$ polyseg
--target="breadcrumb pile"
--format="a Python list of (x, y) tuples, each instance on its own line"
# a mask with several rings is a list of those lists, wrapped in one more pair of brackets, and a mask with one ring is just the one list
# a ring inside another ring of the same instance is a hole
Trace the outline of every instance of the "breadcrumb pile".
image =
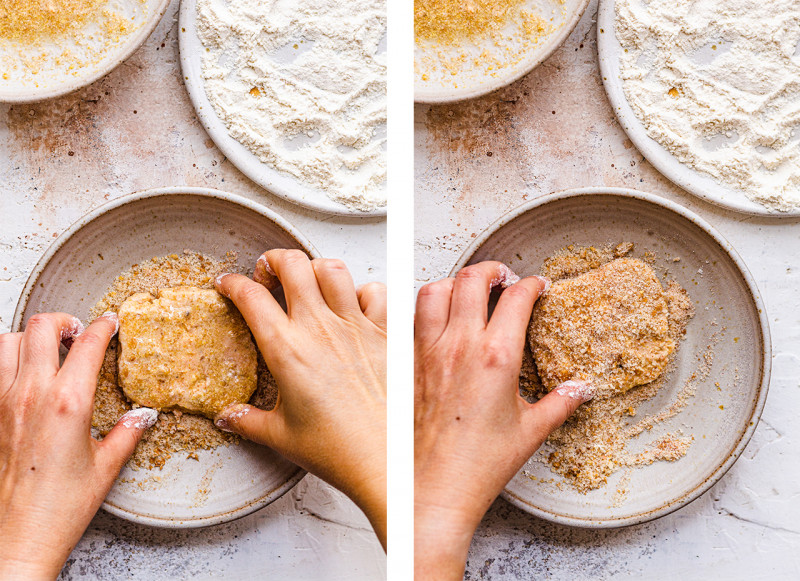
[[(96, 317), (108, 311), (117, 312), (121, 304), (131, 295), (144, 292), (154, 292), (158, 289), (185, 286), (212, 288), (215, 277), (223, 272), (241, 272), (235, 253), (229, 253), (221, 260), (190, 251), (159, 257), (134, 265), (118, 276), (105, 295), (91, 310), (91, 316)], [(133, 468), (161, 468), (174, 454), (185, 453), (187, 458), (197, 459), (197, 451), (237, 443), (239, 437), (218, 430), (209, 419), (202, 416), (174, 411), (160, 413), (157, 423), (145, 434), (127, 465)], [(92, 420), (93, 431), (100, 436), (105, 436), (123, 414), (134, 406), (125, 396), (118, 383), (117, 372), (117, 358), (118, 342), (115, 337), (109, 345), (98, 381)], [(249, 403), (263, 409), (272, 409), (277, 397), (277, 387), (260, 354), (258, 358), (258, 386)]]
[[(609, 476), (620, 469), (649, 465), (656, 461), (674, 461), (684, 457), (693, 439), (677, 432), (664, 435), (646, 445), (640, 452), (633, 453), (628, 450), (628, 445), (635, 437), (678, 414), (694, 394), (695, 386), (710, 373), (711, 353), (698, 359), (707, 364), (689, 378), (679, 391), (671, 405), (657, 414), (632, 422), (640, 405), (654, 397), (665, 384), (665, 374), (661, 373), (656, 379), (622, 392), (599, 398), (581, 406), (566, 423), (552, 434), (536, 459), (547, 462), (554, 472), (562, 476), (580, 492), (585, 493), (605, 485)], [(569, 246), (544, 262), (542, 274), (556, 281), (590, 272), (627, 255), (633, 251), (633, 244), (624, 243), (612, 248), (577, 247)], [(677, 282), (669, 281), (663, 291), (667, 321), (666, 336), (678, 346), (695, 311), (686, 291)], [(547, 391), (541, 380), (530, 344), (536, 341), (529, 336), (520, 379), (520, 387), (523, 394), (530, 399), (543, 396)], [(601, 353), (606, 346), (594, 343), (591, 347)], [(582, 331), (591, 334), (591, 328)]]

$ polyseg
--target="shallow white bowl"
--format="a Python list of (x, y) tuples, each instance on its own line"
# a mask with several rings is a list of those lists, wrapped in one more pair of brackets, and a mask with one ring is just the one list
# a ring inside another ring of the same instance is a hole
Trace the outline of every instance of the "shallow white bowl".
[[(86, 86), (105, 76), (132, 55), (144, 42), (156, 27), (168, 7), (170, 0), (142, 0), (141, 7), (142, 11), (133, 22), (137, 25), (136, 29), (111, 47), (103, 57), (88, 65), (69, 71), (64, 64), (60, 64), (51, 59), (44, 62), (36, 76), (23, 78), (10, 71), (7, 79), (0, 78), (0, 102), (26, 103), (39, 101), (64, 95)], [(4, 47), (0, 43), (0, 62), (7, 55), (18, 52)]]
[(386, 216), (386, 206), (367, 212), (356, 210), (333, 200), (324, 191), (310, 187), (287, 173), (281, 172), (263, 162), (245, 146), (230, 136), (224, 123), (220, 120), (206, 95), (203, 81), (201, 56), (205, 50), (198, 36), (196, 28), (196, 0), (182, 0), (179, 17), (179, 40), (181, 64), (184, 81), (200, 122), (216, 145), (239, 170), (258, 185), (278, 196), (289, 201), (311, 209), (329, 214), (348, 216)]
[[(303, 235), (278, 215), (244, 198), (208, 188), (173, 187), (143, 191), (112, 201), (81, 218), (56, 240), (36, 265), (26, 284), (15, 313), (12, 329), (19, 332), (32, 315), (43, 312), (65, 311), (87, 321), (90, 310), (117, 276), (135, 263), (187, 249), (222, 258), (227, 251), (236, 251), (240, 266), (252, 269), (259, 255), (269, 248), (299, 248), (314, 258), (320, 255)], [(183, 454), (175, 454), (161, 470), (135, 470), (125, 467), (103, 505), (107, 511), (133, 521), (153, 526), (185, 528), (213, 525), (244, 516), (274, 501), (296, 484), (305, 475), (304, 471), (267, 448), (243, 441), (238, 445), (199, 451), (199, 461), (187, 460)]]
[[(464, 47), (445, 47), (415, 44), (415, 76), (414, 101), (420, 103), (443, 103), (459, 101), (484, 95), (510, 84), (527, 74), (551, 55), (566, 39), (577, 24), (590, 0), (564, 0), (563, 5), (552, 0), (526, 0), (525, 7), (546, 19), (552, 17), (553, 30), (540, 38), (538, 42), (524, 54), (514, 53), (513, 57), (506, 55), (505, 66), (500, 67), (493, 73), (487, 74), (485, 65), (476, 64), (475, 59), (485, 51), (492, 55), (498, 54), (493, 42), (488, 39), (476, 42), (465, 41)], [(472, 57), (461, 65), (455, 74), (441, 66), (440, 54), (449, 59), (465, 53), (467, 49)]]
[(729, 209), (755, 215), (785, 217), (800, 216), (800, 209), (784, 212), (770, 209), (749, 199), (744, 192), (726, 187), (705, 173), (699, 172), (682, 163), (660, 144), (648, 136), (644, 126), (635, 114), (626, 99), (620, 74), (620, 56), (623, 50), (617, 39), (614, 26), (615, 18), (614, 0), (600, 0), (597, 25), (598, 29), (597, 40), (599, 63), (604, 86), (610, 102), (620, 124), (632, 142), (642, 154), (657, 170), (674, 183), (688, 192), (709, 202)]
[(658, 462), (632, 471), (627, 495), (618, 506), (614, 497), (625, 469), (609, 477), (607, 485), (584, 496), (542, 462), (529, 461), (522, 469), (539, 480), (535, 481), (521, 472), (507, 485), (502, 497), (533, 515), (562, 524), (585, 527), (606, 528), (636, 524), (663, 516), (691, 502), (718, 481), (739, 457), (756, 428), (767, 396), (771, 361), (771, 346), (766, 312), (755, 282), (739, 256), (727, 241), (701, 218), (676, 204), (650, 194), (618, 188), (584, 188), (547, 195), (512, 210), (479, 235), (457, 262), (452, 273), (469, 264), (489, 259), (504, 261), (521, 276), (537, 274), (544, 259), (567, 245), (600, 246), (626, 241), (635, 243), (634, 256), (641, 257), (646, 250), (655, 254), (654, 267), (661, 280), (674, 279), (688, 291), (696, 309), (661, 392), (640, 407), (638, 418), (666, 408), (698, 366), (698, 357), (702, 357), (714, 334), (726, 328), (714, 350), (714, 360), (709, 377), (697, 383), (697, 392), (680, 414), (636, 438), (630, 445), (644, 444), (676, 429), (695, 438), (686, 456), (675, 462)]

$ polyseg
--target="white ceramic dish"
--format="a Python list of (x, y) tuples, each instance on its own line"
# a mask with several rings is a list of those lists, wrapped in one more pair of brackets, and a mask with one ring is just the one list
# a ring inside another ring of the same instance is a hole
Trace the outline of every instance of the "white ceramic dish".
[[(466, 42), (460, 47), (445, 47), (415, 43), (415, 102), (433, 104), (459, 101), (484, 95), (512, 83), (528, 73), (545, 60), (562, 44), (577, 24), (590, 0), (565, 0), (561, 2), (554, 0), (526, 0), (525, 8), (547, 20), (552, 27), (550, 32), (541, 36), (538, 42), (526, 51), (516, 50), (501, 54), (490, 39), (476, 42)], [(456, 68), (455, 73), (441, 64), (443, 59), (458, 59), (460, 55), (468, 55), (467, 59)], [(504, 63), (487, 73), (485, 60), (481, 55), (486, 52)]]
[(521, 276), (536, 274), (545, 258), (567, 245), (603, 245), (629, 241), (635, 244), (634, 256), (641, 257), (646, 250), (655, 254), (654, 267), (662, 280), (675, 279), (688, 291), (696, 309), (663, 390), (640, 407), (637, 419), (667, 406), (685, 382), (698, 368), (698, 358), (703, 356), (715, 333), (719, 333), (710, 375), (698, 382), (696, 394), (680, 414), (638, 437), (631, 445), (642, 445), (676, 429), (695, 438), (686, 456), (675, 462), (659, 462), (631, 471), (627, 497), (617, 506), (615, 497), (624, 469), (610, 476), (607, 485), (583, 496), (551, 470), (548, 464), (530, 460), (506, 487), (503, 497), (531, 514), (558, 523), (582, 527), (609, 528), (640, 523), (663, 516), (693, 501), (721, 478), (741, 454), (755, 430), (766, 399), (770, 374), (771, 348), (767, 316), (755, 282), (735, 250), (708, 223), (682, 207), (651, 194), (615, 188), (586, 188), (547, 195), (509, 212), (475, 239), (452, 270), (489, 258), (505, 262)]
[[(102, 56), (83, 66), (69, 66), (73, 61), (57, 62), (55, 58), (49, 58), (40, 63), (40, 68), (33, 76), (21, 64), (14, 68), (9, 64), (15, 62), (20, 49), (0, 42), (0, 67), (8, 74), (8, 78), (0, 77), (0, 102), (26, 103), (39, 101), (64, 95), (89, 85), (107, 74), (128, 58), (144, 43), (158, 23), (169, 5), (169, 0), (141, 0), (141, 3), (111, 2), (111, 6), (127, 6), (120, 9), (120, 13), (125, 13), (131, 19), (133, 30), (111, 46), (101, 49)], [(73, 47), (70, 52), (77, 55), (83, 54)]]
[(196, 31), (196, 0), (182, 0), (179, 15), (179, 40), (181, 64), (184, 81), (200, 122), (216, 145), (239, 170), (260, 186), (280, 197), (292, 202), (320, 212), (331, 214), (349, 216), (386, 216), (386, 206), (368, 212), (356, 210), (332, 200), (324, 191), (307, 186), (289, 174), (278, 171), (269, 165), (264, 163), (246, 147), (230, 136), (226, 127), (216, 114), (205, 93), (202, 72), (201, 56), (204, 50)]
[[(59, 237), (36, 265), (28, 280), (15, 312), (13, 330), (21, 330), (29, 316), (41, 312), (66, 311), (86, 321), (90, 309), (103, 295), (115, 277), (136, 262), (188, 249), (213, 256), (223, 256), (228, 251), (236, 251), (240, 265), (251, 269), (262, 252), (270, 248), (300, 248), (313, 257), (320, 255), (297, 230), (276, 214), (244, 198), (205, 188), (174, 187), (144, 191), (115, 200), (84, 216)], [(246, 515), (274, 501), (296, 484), (305, 475), (304, 471), (266, 448), (245, 442), (236, 445), (198, 452), (199, 461), (187, 460), (183, 454), (175, 454), (161, 470), (135, 470), (125, 467), (102, 506), (109, 512), (136, 522), (161, 527), (198, 527), (221, 523)]]
[(626, 99), (620, 74), (620, 55), (623, 50), (616, 37), (614, 24), (615, 18), (615, 0), (601, 0), (599, 7), (597, 20), (598, 54), (602, 78), (607, 95), (621, 126), (634, 144), (646, 159), (659, 171), (674, 183), (688, 192), (707, 201), (726, 208), (754, 215), (786, 217), (800, 216), (800, 209), (788, 212), (773, 210), (751, 200), (742, 192), (724, 186), (705, 173), (699, 172), (680, 162), (660, 144), (648, 136), (645, 128), (633, 111)]

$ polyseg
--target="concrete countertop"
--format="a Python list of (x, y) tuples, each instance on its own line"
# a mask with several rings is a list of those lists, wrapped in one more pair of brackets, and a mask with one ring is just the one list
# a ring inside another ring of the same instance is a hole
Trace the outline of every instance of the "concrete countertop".
[(562, 47), (527, 77), (489, 96), (459, 104), (433, 107), (417, 105), (415, 112), (416, 286), (444, 277), (472, 239), (500, 216), (525, 201), (561, 189), (597, 185), (629, 187), (661, 195), (698, 213), (722, 233), (743, 257), (759, 285), (767, 307), (774, 346), (772, 380), (764, 414), (756, 432), (741, 458), (721, 481), (693, 504), (654, 522), (619, 530), (591, 531), (554, 525), (530, 516), (502, 500), (496, 501), (480, 526), (470, 552), (466, 578), (471, 580), (562, 579), (786, 579), (800, 576), (800, 554), (795, 548), (800, 539), (800, 424), (794, 420), (800, 401), (800, 311), (796, 308), (800, 269), (800, 220), (756, 218), (707, 204), (675, 187), (642, 158), (618, 124), (603, 89), (597, 62), (595, 20), (598, 1), (592, 0), (580, 23)]
[[(277, 198), (252, 183), (225, 159), (199, 124), (183, 84), (179, 63), (176, 0), (144, 46), (105, 78), (76, 93), (34, 105), (0, 105), (0, 267), (0, 333), (9, 330), (17, 299), (33, 266), (55, 238), (79, 217), (109, 200), (142, 189), (172, 185), (208, 186), (240, 194), (275, 210), (305, 234), (323, 255), (345, 259), (357, 283), (386, 280), (385, 220), (339, 218), (308, 211)], [(364, 516), (347, 498), (311, 475), (306, 477), (298, 486), (270, 506), (238, 521), (205, 529), (182, 531), (162, 530), (136, 525), (99, 511), (62, 572), (62, 579), (216, 579), (224, 576), (229, 579), (372, 580), (385, 578), (386, 558)]]

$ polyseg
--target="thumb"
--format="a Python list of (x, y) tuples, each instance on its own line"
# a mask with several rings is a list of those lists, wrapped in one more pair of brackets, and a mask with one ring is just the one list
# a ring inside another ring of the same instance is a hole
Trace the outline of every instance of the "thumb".
[(214, 423), (220, 430), (235, 433), (251, 441), (270, 447), (279, 451), (282, 449), (278, 417), (275, 411), (265, 411), (247, 404), (233, 404), (225, 409), (216, 416)]
[(537, 449), (552, 432), (557, 428), (582, 404), (590, 400), (594, 397), (596, 390), (595, 386), (589, 382), (570, 380), (561, 384), (540, 400), (528, 408), (523, 420), (527, 441), (534, 446), (533, 451)]
[(101, 457), (104, 464), (114, 468), (118, 472), (132, 454), (137, 444), (147, 430), (155, 424), (158, 418), (158, 413), (154, 408), (140, 407), (126, 412), (118, 421), (112, 429), (99, 444)]

